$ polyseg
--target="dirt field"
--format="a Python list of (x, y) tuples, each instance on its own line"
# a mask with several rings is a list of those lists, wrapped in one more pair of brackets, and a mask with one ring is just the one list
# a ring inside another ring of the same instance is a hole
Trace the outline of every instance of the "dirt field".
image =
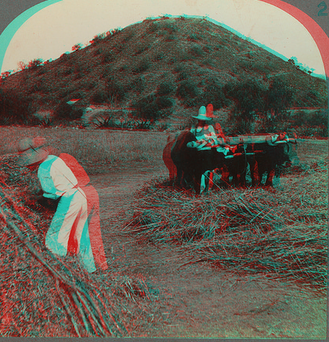
[(126, 274), (139, 273), (145, 275), (150, 283), (159, 290), (163, 313), (168, 314), (168, 321), (163, 324), (158, 324), (150, 331), (145, 331), (145, 336), (152, 337), (243, 338), (301, 338), (324, 339), (326, 335), (326, 323), (327, 313), (326, 298), (315, 298), (310, 294), (281, 282), (269, 280), (264, 276), (250, 277), (228, 274), (217, 270), (204, 263), (192, 264), (183, 266), (171, 263), (176, 252), (173, 247), (159, 247), (151, 244), (145, 245), (137, 244), (133, 238), (122, 234), (122, 223), (132, 214), (130, 207), (134, 192), (153, 177), (167, 176), (167, 171), (160, 161), (151, 167), (147, 165), (121, 172), (113, 172), (91, 176), (92, 182), (98, 191), (100, 197), (102, 229), (106, 253), (110, 266), (109, 272)]

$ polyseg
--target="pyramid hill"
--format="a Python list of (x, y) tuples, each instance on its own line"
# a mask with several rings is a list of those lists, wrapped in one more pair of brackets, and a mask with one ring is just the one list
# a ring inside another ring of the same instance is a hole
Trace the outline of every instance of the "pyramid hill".
[[(109, 34), (96, 36), (89, 46), (65, 54), (53, 61), (47, 61), (41, 65), (35, 65), (7, 77), (0, 86), (0, 93), (2, 100), (7, 98), (7, 109), (2, 109), (1, 116), (19, 111), (25, 119), (40, 109), (58, 109), (71, 99), (81, 99), (78, 105), (104, 104), (117, 108), (134, 108), (134, 115), (172, 120), (180, 116), (189, 116), (202, 105), (213, 103), (215, 110), (231, 106), (234, 102), (226, 90), (235, 85), (251, 80), (264, 89), (269, 89), (275, 79), (286, 85), (292, 95), (291, 107), (326, 107), (327, 89), (325, 81), (313, 76), (297, 67), (292, 60), (285, 61), (264, 49), (205, 19), (195, 18), (162, 18), (148, 19), (120, 30), (113, 31)], [(8, 107), (11, 102), (13, 107)]]

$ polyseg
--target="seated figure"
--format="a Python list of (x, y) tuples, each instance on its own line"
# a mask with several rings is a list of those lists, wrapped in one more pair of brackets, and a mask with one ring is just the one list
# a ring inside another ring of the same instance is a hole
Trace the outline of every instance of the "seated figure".
[(188, 147), (194, 147), (200, 150), (209, 150), (212, 148), (216, 148), (218, 152), (224, 153), (224, 156), (228, 154), (230, 150), (226, 144), (226, 140), (220, 124), (218, 123), (215, 124), (215, 129), (209, 122), (214, 118), (213, 111), (213, 105), (208, 103), (207, 109), (204, 105), (200, 107), (199, 112), (197, 116), (191, 116), (198, 120), (196, 126), (191, 129), (191, 133), (193, 133), (196, 139), (196, 142), (190, 143)]

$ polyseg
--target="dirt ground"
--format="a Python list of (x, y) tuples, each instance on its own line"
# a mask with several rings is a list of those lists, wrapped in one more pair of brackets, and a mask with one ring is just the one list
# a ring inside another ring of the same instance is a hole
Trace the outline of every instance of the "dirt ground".
[(138, 244), (132, 236), (121, 234), (122, 223), (132, 215), (131, 205), (135, 192), (153, 177), (168, 176), (164, 165), (160, 162), (152, 167), (146, 165), (118, 171), (111, 170), (90, 176), (92, 183), (98, 191), (100, 199), (100, 212), (103, 238), (109, 267), (108, 271), (128, 275), (134, 273), (143, 274), (151, 285), (159, 291), (158, 296), (162, 303), (162, 314), (169, 319), (156, 323), (150, 331), (145, 331), (145, 337), (184, 338), (265, 338), (326, 339), (327, 327), (327, 307), (326, 298), (317, 298), (306, 291), (302, 291), (296, 286), (289, 286), (285, 283), (271, 280), (261, 275), (253, 277), (225, 272), (205, 263), (190, 264), (184, 265), (186, 259), (177, 265), (174, 247)]

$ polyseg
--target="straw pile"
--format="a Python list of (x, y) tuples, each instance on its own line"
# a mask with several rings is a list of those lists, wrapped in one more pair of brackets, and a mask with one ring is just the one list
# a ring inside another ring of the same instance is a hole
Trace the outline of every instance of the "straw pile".
[(154, 242), (175, 244), (180, 251), (180, 259), (176, 263), (183, 264), (205, 261), (231, 272), (243, 274), (264, 274), (271, 278), (277, 278), (290, 281), (321, 294), (325, 293), (327, 284), (327, 189), (324, 185), (327, 181), (327, 166), (317, 170), (310, 169), (299, 175), (290, 175), (283, 180), (284, 185), (273, 191), (261, 188), (217, 190), (199, 198), (191, 192), (183, 192), (175, 190), (162, 181), (153, 181), (139, 193), (134, 205), (135, 215), (125, 228), (126, 233), (133, 234), (141, 240), (150, 240)]
[(132, 279), (123, 276), (106, 274), (106, 279), (100, 274), (86, 274), (74, 258), (58, 259), (44, 247), (44, 240), (54, 209), (45, 207), (34, 200), (40, 189), (36, 175), (29, 172), (24, 168), (17, 168), (15, 155), (7, 155), (0, 158), (0, 237), (1, 289), (0, 336), (37, 337), (108, 337), (137, 336), (151, 325), (157, 315), (157, 305), (154, 300), (154, 296), (149, 290), (149, 286), (141, 276)]

